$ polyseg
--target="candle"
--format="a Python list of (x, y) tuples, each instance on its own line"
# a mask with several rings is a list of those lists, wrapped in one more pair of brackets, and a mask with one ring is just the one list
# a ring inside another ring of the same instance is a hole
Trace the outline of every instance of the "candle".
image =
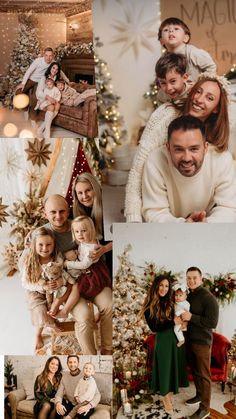
[(132, 407), (131, 403), (129, 403), (128, 401), (124, 403), (124, 413), (127, 414), (132, 414)]
[(127, 380), (131, 379), (131, 375), (132, 375), (131, 371), (126, 371), (125, 374), (125, 376)]
[(126, 389), (122, 389), (120, 390), (121, 398), (122, 402), (125, 403), (123, 402), (127, 401), (127, 390)]

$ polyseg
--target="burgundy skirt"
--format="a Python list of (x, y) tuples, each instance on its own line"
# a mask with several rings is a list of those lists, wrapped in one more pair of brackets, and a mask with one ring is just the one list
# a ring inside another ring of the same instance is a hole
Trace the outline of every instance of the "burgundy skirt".
[(103, 261), (99, 260), (99, 261), (93, 264), (81, 274), (78, 278), (78, 284), (80, 291), (81, 296), (86, 299), (92, 300), (106, 287), (111, 287), (111, 280), (109, 271)]

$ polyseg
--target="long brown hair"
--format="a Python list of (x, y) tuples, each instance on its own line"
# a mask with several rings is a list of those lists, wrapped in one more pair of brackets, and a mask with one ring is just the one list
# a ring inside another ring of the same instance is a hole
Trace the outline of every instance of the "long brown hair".
[(192, 103), (193, 98), (199, 88), (207, 81), (211, 81), (215, 83), (219, 86), (220, 92), (220, 98), (218, 106), (218, 111), (209, 115), (207, 119), (204, 122), (206, 129), (206, 140), (210, 143), (215, 146), (218, 152), (222, 152), (228, 149), (229, 135), (230, 130), (229, 128), (228, 105), (228, 101), (227, 94), (225, 90), (219, 80), (213, 76), (205, 76), (201, 75), (199, 79), (194, 85), (190, 91), (188, 97), (186, 101), (184, 110), (182, 114), (189, 114)]
[(103, 235), (102, 232), (102, 198), (101, 187), (99, 183), (91, 173), (85, 172), (77, 176), (74, 181), (72, 186), (73, 206), (73, 217), (76, 217), (80, 215), (88, 215), (86, 212), (85, 207), (79, 202), (75, 188), (78, 183), (89, 183), (94, 191), (94, 199), (91, 214), (91, 218), (93, 219), (97, 233), (98, 239), (101, 239)]
[[(157, 317), (161, 323), (167, 320), (172, 320), (173, 318), (174, 307), (173, 294), (171, 287), (171, 279), (165, 274), (160, 274), (155, 277), (149, 289), (143, 304), (140, 314), (143, 318), (145, 310), (150, 309), (150, 317), (153, 318)], [(160, 285), (163, 280), (167, 280), (169, 284), (169, 289), (167, 293), (164, 298), (161, 298), (159, 294), (159, 289)]]
[(24, 263), (25, 264), (26, 280), (31, 283), (36, 283), (39, 281), (41, 274), (41, 267), (38, 254), (37, 255), (36, 248), (36, 243), (37, 237), (42, 236), (49, 236), (53, 239), (54, 243), (54, 249), (51, 256), (51, 260), (56, 260), (57, 254), (57, 250), (55, 241), (55, 237), (53, 233), (50, 229), (43, 227), (38, 227), (33, 233), (32, 241), (31, 242), (29, 252), (26, 256)]
[(58, 369), (54, 376), (53, 377), (52, 381), (54, 389), (57, 390), (59, 386), (62, 376), (61, 370), (62, 372), (62, 366), (60, 360), (57, 356), (52, 356), (47, 360), (44, 368), (42, 372), (37, 378), (37, 385), (36, 392), (39, 391), (46, 391), (47, 389), (48, 382), (49, 366), (50, 362), (55, 359), (58, 361)]

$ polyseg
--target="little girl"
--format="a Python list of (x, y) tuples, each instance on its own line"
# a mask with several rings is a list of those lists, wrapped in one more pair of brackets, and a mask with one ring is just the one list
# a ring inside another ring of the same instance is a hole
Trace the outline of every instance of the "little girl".
[(50, 133), (51, 125), (53, 120), (56, 116), (60, 108), (60, 104), (61, 94), (59, 90), (55, 85), (55, 81), (49, 76), (45, 81), (45, 87), (41, 94), (38, 98), (37, 104), (35, 110), (39, 109), (45, 111), (45, 116), (44, 120), (39, 127), (37, 131), (37, 135), (43, 135), (44, 138), (50, 138)]
[[(190, 303), (186, 300), (187, 296), (187, 289), (185, 284), (182, 284), (178, 283), (173, 286), (173, 289), (175, 292), (174, 296), (175, 300), (175, 314), (178, 318), (183, 312), (191, 310), (190, 309)], [(184, 336), (183, 331), (187, 330), (186, 327), (184, 329), (181, 324), (175, 324), (174, 329), (175, 334), (178, 340), (177, 346), (179, 347), (183, 344), (184, 344), (185, 340)]]
[(73, 261), (65, 260), (64, 265), (69, 270), (67, 271), (73, 270), (73, 276), (75, 276), (75, 270), (78, 270), (77, 277), (77, 283), (72, 286), (72, 289), (63, 309), (59, 311), (55, 318), (66, 318), (71, 310), (77, 303), (80, 299), (80, 295), (86, 299), (92, 300), (102, 292), (105, 287), (111, 288), (111, 281), (108, 269), (101, 259), (94, 261), (90, 258), (92, 253), (97, 247), (98, 243), (95, 227), (92, 219), (87, 216), (77, 216), (72, 222), (71, 226), (73, 239), (78, 245), (78, 260)]
[[(44, 265), (51, 261), (58, 261), (63, 259), (57, 254), (53, 232), (49, 228), (41, 227), (35, 230), (31, 242), (30, 247), (24, 250), (20, 260), (20, 269), (22, 276), (22, 285), (27, 291), (27, 297), (28, 307), (31, 313), (32, 324), (36, 327), (36, 345), (35, 347), (36, 351), (43, 347), (44, 344), (42, 334), (44, 326), (47, 326), (56, 328), (56, 322), (47, 314), (48, 306), (47, 308), (46, 290), (48, 286), (44, 286), (40, 284), (43, 268)], [(68, 273), (63, 270), (62, 274), (64, 285), (66, 284), (66, 280)]]

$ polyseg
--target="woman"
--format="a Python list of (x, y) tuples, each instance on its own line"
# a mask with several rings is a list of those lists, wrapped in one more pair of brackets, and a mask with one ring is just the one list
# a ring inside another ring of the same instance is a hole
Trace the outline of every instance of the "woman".
[(34, 386), (34, 391), (36, 402), (34, 406), (34, 413), (36, 418), (41, 419), (52, 419), (56, 418), (56, 411), (54, 402), (54, 398), (62, 377), (62, 368), (61, 363), (59, 358), (55, 356), (48, 358), (43, 371), (36, 379)]
[(183, 346), (179, 347), (177, 345), (178, 341), (174, 333), (174, 327), (179, 321), (174, 315), (174, 303), (170, 280), (166, 274), (156, 276), (149, 290), (142, 307), (141, 314), (145, 319), (152, 332), (156, 333), (156, 338), (154, 352), (151, 387), (154, 392), (159, 392), (163, 398), (163, 402), (166, 412), (171, 414), (173, 412), (172, 397), (171, 393), (177, 394), (179, 387), (188, 387), (187, 371), (184, 348)]
[(102, 197), (101, 186), (93, 175), (87, 172), (84, 172), (76, 177), (73, 184), (72, 188), (73, 204), (73, 216), (74, 218), (80, 215), (87, 215), (91, 217), (95, 225), (97, 236), (100, 241), (101, 245), (95, 253), (94, 251), (94, 259), (100, 258), (104, 253), (106, 258), (106, 263), (112, 275), (112, 242), (105, 242), (103, 239), (103, 228), (102, 205)]
[(170, 122), (181, 114), (189, 114), (203, 120), (206, 126), (207, 136), (207, 141), (215, 146), (218, 152), (228, 150), (229, 134), (228, 101), (227, 80), (223, 77), (202, 73), (198, 80), (189, 93), (185, 107), (182, 111), (176, 108), (174, 104), (165, 104), (156, 109), (152, 114), (142, 135), (139, 147), (136, 154), (129, 176), (128, 182), (126, 187), (125, 212), (127, 222), (142, 222), (141, 207), (142, 209), (141, 188), (141, 183), (144, 164), (149, 154), (155, 147), (163, 145), (167, 138), (167, 130)]
[(50, 129), (52, 121), (58, 113), (60, 108), (60, 103), (53, 98), (48, 95), (45, 98), (45, 94), (46, 80), (51, 77), (55, 82), (62, 78), (69, 84), (69, 80), (61, 70), (60, 64), (56, 62), (52, 62), (39, 82), (36, 91), (36, 96), (37, 100), (41, 102), (46, 99), (50, 104), (44, 109), (45, 113), (45, 118), (38, 129), (37, 132), (38, 136), (43, 134), (45, 138), (50, 138)]

